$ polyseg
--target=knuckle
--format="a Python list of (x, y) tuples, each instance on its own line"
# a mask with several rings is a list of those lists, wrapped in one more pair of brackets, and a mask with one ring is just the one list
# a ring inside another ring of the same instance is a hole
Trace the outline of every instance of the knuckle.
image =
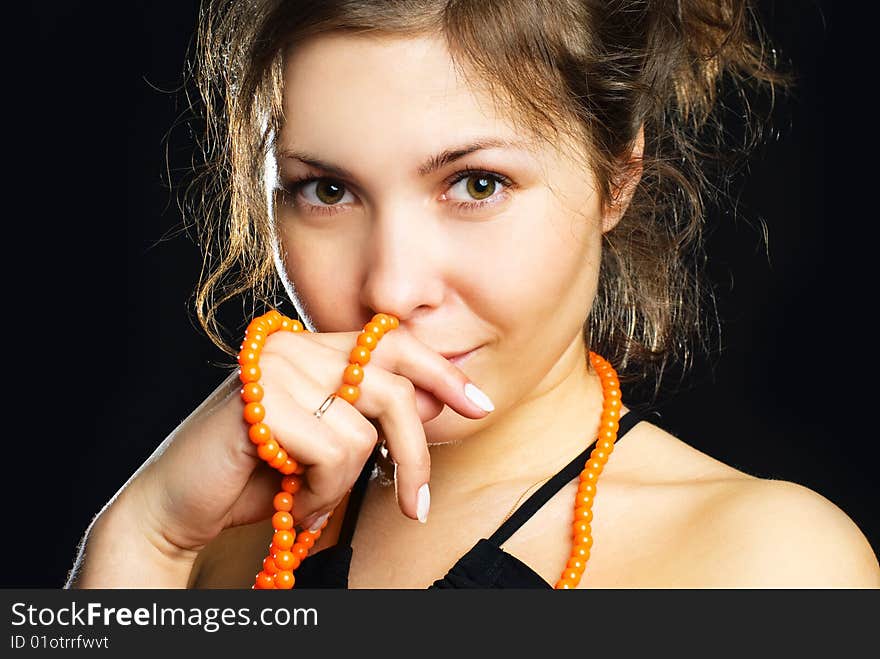
[(396, 376), (391, 387), (394, 398), (399, 400), (408, 402), (415, 400), (415, 386), (410, 380), (402, 376)]
[(331, 466), (338, 466), (344, 464), (347, 459), (347, 451), (342, 445), (336, 442), (327, 442), (324, 446), (327, 464)]
[(353, 434), (353, 436), (358, 445), (371, 448), (378, 442), (379, 435), (377, 429), (372, 424), (365, 422), (366, 423), (359, 424)]

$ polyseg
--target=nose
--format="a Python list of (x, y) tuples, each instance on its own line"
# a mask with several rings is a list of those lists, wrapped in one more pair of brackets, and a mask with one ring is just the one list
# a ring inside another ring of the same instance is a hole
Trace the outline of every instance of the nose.
[(360, 300), (370, 314), (382, 312), (394, 314), (402, 323), (440, 304), (444, 294), (444, 280), (442, 266), (437, 257), (442, 253), (442, 238), (433, 232), (433, 223), (410, 204), (403, 204), (376, 213), (364, 247), (366, 265)]

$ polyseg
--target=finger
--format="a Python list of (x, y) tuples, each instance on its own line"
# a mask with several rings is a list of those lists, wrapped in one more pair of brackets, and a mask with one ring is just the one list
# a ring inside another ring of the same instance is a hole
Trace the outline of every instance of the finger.
[[(275, 353), (285, 358), (296, 371), (304, 371), (312, 375), (314, 380), (327, 382), (327, 391), (339, 386), (341, 379), (340, 375), (349, 365), (350, 349), (342, 350), (332, 347), (330, 343), (355, 346), (357, 333), (344, 333), (343, 339), (325, 343), (313, 340), (302, 334), (277, 333), (269, 338), (279, 337), (272, 346)], [(429, 392), (417, 388), (417, 410), (420, 420), (426, 422), (438, 416), (446, 405)], [(383, 367), (375, 362), (372, 367), (368, 366), (363, 369), (365, 373)]]
[[(416, 388), (425, 391), (443, 404), (448, 405), (458, 413), (471, 418), (484, 418), (494, 407), (489, 398), (468, 376), (432, 348), (419, 340), (405, 328), (400, 327), (385, 334), (371, 354), (371, 360), (363, 370), (368, 378), (370, 364), (378, 365), (387, 370), (403, 375), (412, 381)], [(346, 358), (356, 343), (359, 332), (343, 332), (339, 333), (316, 333), (306, 336), (309, 340), (344, 353)], [(440, 413), (430, 413), (430, 409), (420, 411), (420, 416), (425, 422)], [(472, 387), (478, 390), (469, 397)]]
[[(351, 488), (378, 440), (378, 431), (362, 414), (343, 399), (337, 397), (319, 420), (313, 413), (327, 397), (327, 392), (309, 376), (287, 363), (275, 364), (282, 358), (274, 353), (268, 361), (271, 365), (263, 400), (267, 400), (267, 423), (278, 438), (279, 442), (291, 456), (306, 467), (302, 488), (295, 498), (293, 516), (298, 521), (332, 510)], [(285, 411), (277, 420), (269, 421), (269, 405)]]
[[(440, 400), (444, 401), (458, 413), (473, 418), (482, 418), (495, 409), (489, 397), (472, 382), (468, 376), (448, 360), (405, 330), (395, 335), (400, 330), (396, 330), (387, 336), (389, 342), (376, 348), (373, 353), (378, 361), (386, 369), (407, 377), (417, 388), (425, 390)], [(477, 388), (478, 394), (469, 393)]]
[(429, 483), (431, 460), (423, 425), (416, 411), (415, 388), (409, 380), (400, 376), (393, 376), (384, 372), (388, 380), (387, 384), (364, 398), (368, 400), (378, 398), (382, 401), (377, 417), (382, 426), (386, 447), (395, 464), (395, 481), (398, 504), (404, 514), (414, 520), (418, 520), (421, 512), (423, 522), (428, 511), (419, 507), (419, 493), (421, 488)]

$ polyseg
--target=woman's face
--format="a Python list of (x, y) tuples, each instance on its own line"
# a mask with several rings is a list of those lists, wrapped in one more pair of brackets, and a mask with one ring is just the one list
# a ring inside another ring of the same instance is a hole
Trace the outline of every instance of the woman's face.
[(283, 263), (299, 312), (317, 332), (359, 331), (375, 312), (398, 315), (402, 327), (440, 354), (457, 353), (480, 348), (458, 367), (493, 399), (497, 412), (481, 420), (466, 419), (448, 409), (424, 425), (430, 443), (454, 441), (499, 416), (500, 411), (539, 393), (563, 377), (559, 364), (575, 352), (584, 367), (581, 330), (596, 292), (603, 216), (590, 171), (552, 146), (526, 142), (527, 134), (495, 111), (489, 98), (477, 94), (482, 81), (458, 77), (442, 41), (429, 38), (381, 40), (343, 35), (324, 35), (299, 46), (287, 60), (284, 75), (284, 125), (277, 139), (278, 183), (287, 191), (275, 195), (275, 215)]

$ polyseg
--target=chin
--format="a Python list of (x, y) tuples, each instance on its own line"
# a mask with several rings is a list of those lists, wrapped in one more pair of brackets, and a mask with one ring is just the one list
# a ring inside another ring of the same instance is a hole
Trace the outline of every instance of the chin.
[(423, 424), (427, 445), (429, 446), (460, 443), (475, 432), (478, 428), (482, 427), (485, 419), (470, 419), (460, 415), (448, 406), (444, 406), (442, 412), (436, 417)]

